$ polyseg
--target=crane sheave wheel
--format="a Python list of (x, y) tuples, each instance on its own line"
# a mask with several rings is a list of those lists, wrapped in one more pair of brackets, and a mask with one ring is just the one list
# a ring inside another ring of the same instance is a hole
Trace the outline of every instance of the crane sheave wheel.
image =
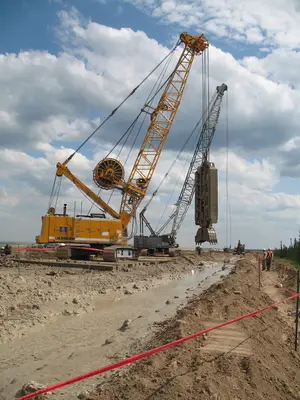
[(124, 169), (122, 165), (118, 160), (111, 158), (107, 158), (100, 161), (96, 166), (93, 172), (93, 178), (96, 185), (103, 189), (108, 190), (113, 188), (122, 182), (124, 178)]

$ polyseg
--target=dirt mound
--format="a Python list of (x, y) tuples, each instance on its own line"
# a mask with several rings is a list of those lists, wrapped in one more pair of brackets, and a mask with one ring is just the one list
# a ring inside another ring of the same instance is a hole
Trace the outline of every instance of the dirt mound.
[(274, 264), (274, 270), (278, 271), (278, 275), (281, 279), (282, 278), (281, 282), (284, 288), (289, 289), (292, 293), (296, 292), (297, 280), (297, 269), (286, 260), (281, 260), (283, 259), (276, 258)]
[[(118, 371), (105, 383), (98, 388), (99, 394), (94, 395), (93, 399), (190, 399), (247, 400), (251, 397), (256, 400), (263, 399), (300, 399), (300, 383), (297, 378), (300, 365), (300, 357), (293, 350), (294, 333), (292, 328), (286, 323), (277, 310), (272, 309), (256, 317), (245, 320), (163, 352)], [(257, 263), (252, 256), (248, 255), (239, 261), (234, 271), (221, 283), (215, 285), (198, 297), (191, 299), (187, 307), (179, 311), (175, 317), (163, 323), (156, 335), (148, 344), (148, 348), (158, 346), (202, 329), (264, 307), (273, 302), (266, 294), (257, 288)]]

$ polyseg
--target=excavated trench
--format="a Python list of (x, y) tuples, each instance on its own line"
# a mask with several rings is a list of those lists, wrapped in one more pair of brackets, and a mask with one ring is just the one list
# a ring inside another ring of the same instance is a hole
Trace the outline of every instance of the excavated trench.
[[(0, 373), (2, 377), (2, 395), (6, 398), (13, 398), (22, 385), (32, 379), (45, 385), (54, 383), (100, 367), (116, 361), (134, 353), (137, 346), (151, 334), (155, 328), (155, 322), (160, 322), (174, 315), (177, 309), (186, 304), (187, 300), (191, 295), (200, 293), (219, 280), (221, 276), (228, 275), (235, 263), (235, 257), (227, 265), (222, 262), (207, 262), (200, 270), (191, 268), (190, 273), (179, 279), (171, 280), (167, 277), (151, 281), (150, 286), (139, 285), (144, 288), (129, 295), (116, 291), (95, 298), (93, 311), (81, 316), (61, 316), (52, 323), (28, 333), (23, 339), (0, 345)], [(94, 378), (63, 389), (59, 393), (59, 399), (69, 399), (71, 395), (77, 394), (87, 388), (91, 390), (93, 386), (98, 384), (102, 378)], [(124, 332), (120, 328), (125, 320), (129, 320), (129, 327)]]

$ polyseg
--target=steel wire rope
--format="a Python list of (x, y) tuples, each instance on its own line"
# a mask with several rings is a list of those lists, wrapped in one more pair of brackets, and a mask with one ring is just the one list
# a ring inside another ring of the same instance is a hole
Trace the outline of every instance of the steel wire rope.
[[(168, 200), (162, 213), (156, 225), (155, 231), (157, 231), (160, 224), (165, 214), (173, 196), (180, 180), (182, 176), (188, 160), (192, 158), (192, 153), (193, 147), (191, 146), (189, 153), (185, 159), (184, 162), (183, 170), (182, 171), (177, 178), (173, 189), (169, 196)], [(171, 170), (174, 166), (175, 164), (178, 160), (181, 154), (185, 149), (189, 141), (192, 137), (196, 131), (196, 130), (203, 118), (203, 116), (202, 116), (194, 128), (175, 159), (167, 172), (163, 178), (161, 182), (156, 191), (155, 196), (162, 185), (162, 184), (169, 174)], [(163, 230), (162, 232), (166, 229), (167, 225)]]
[[(109, 156), (113, 151), (120, 143), (125, 136), (127, 135), (130, 130), (135, 124), (139, 118), (142, 113), (144, 112), (143, 109), (142, 109), (134, 120), (128, 128), (109, 152), (107, 154), (105, 158), (108, 158)], [(175, 74), (177, 67), (177, 65), (176, 65), (173, 71), (155, 93), (149, 101), (152, 102), (155, 97), (169, 81)]]
[(61, 186), (62, 184), (63, 177), (61, 176), (58, 183), (56, 198), (55, 202), (55, 206), (54, 206), (56, 210), (59, 195)]
[[(153, 199), (153, 197), (157, 194), (165, 180), (168, 176), (170, 172), (173, 168), (176, 163), (185, 149), (188, 143), (197, 130), (197, 129), (201, 122), (203, 118), (203, 116), (202, 115), (199, 121), (198, 121), (186, 140), (183, 145), (176, 157), (163, 177), (156, 189), (152, 194), (145, 208), (148, 207)], [(186, 158), (185, 161), (185, 166), (187, 162), (187, 161), (191, 155), (192, 149), (192, 147), (189, 154)], [(173, 190), (173, 194), (176, 187), (176, 186), (182, 174), (182, 172), (176, 180), (175, 189)], [(168, 206), (171, 199), (169, 198), (167, 205)], [(160, 223), (156, 224), (159, 225), (159, 224)]]
[[(133, 122), (130, 126), (124, 133), (121, 137), (113, 147), (108, 153), (105, 158), (107, 158), (112, 152), (119, 144), (126, 135), (132, 124), (136, 122), (140, 116), (144, 111), (143, 109), (142, 109), (137, 116)], [(152, 102), (155, 97), (161, 90), (169, 81), (175, 74), (177, 65), (176, 65), (173, 71), (155, 93), (149, 101)]]
[[(169, 56), (172, 55), (181, 42), (182, 41), (178, 40), (174, 47), (160, 62), (131, 92), (102, 122), (81, 144), (68, 158), (67, 161), (68, 163), (74, 156), (96, 133), (114, 114), (118, 111), (131, 96), (143, 85), (154, 72), (158, 69)], [(53, 193), (55, 189), (56, 179), (56, 175), (55, 175), (53, 183), (49, 201), (48, 208), (49, 209), (53, 200)]]
[[(188, 160), (192, 153), (192, 149), (189, 154), (186, 158), (184, 164), (182, 172), (181, 172), (177, 178), (173, 189), (169, 196), (168, 200), (160, 217), (156, 225), (155, 231), (156, 231), (160, 230), (158, 229), (161, 224), (161, 222), (164, 217), (168, 207), (169, 207), (172, 198), (178, 185), (179, 181), (180, 180), (182, 176)], [(164, 232), (164, 231), (167, 227), (166, 225), (165, 228), (160, 232)], [(175, 205), (176, 207), (176, 204)]]
[[(206, 90), (207, 86), (209, 89), (209, 54), (206, 58), (206, 50), (203, 54), (202, 61), (201, 86), (202, 84), (202, 115), (200, 119), (194, 128), (193, 132), (195, 132), (201, 121), (206, 119), (206, 115), (208, 115), (209, 111), (209, 103), (210, 105), (209, 96), (209, 90)], [(169, 197), (163, 212), (156, 226), (156, 231), (164, 215), (171, 201), (183, 172), (178, 176), (174, 188)], [(189, 154), (186, 158), (184, 166), (186, 165), (188, 159), (191, 158), (192, 152), (192, 148)]]
[[(174, 69), (166, 81), (162, 84), (151, 99), (152, 94), (155, 89), (155, 87), (160, 85), (165, 75), (167, 69), (173, 57), (175, 48), (178, 46), (175, 46), (174, 50), (170, 53), (168, 54), (169, 58), (168, 62), (166, 64), (159, 75), (148, 96), (144, 104), (152, 104), (155, 97), (162, 89), (175, 72)], [(121, 137), (114, 147), (110, 151), (105, 157), (106, 159), (126, 135), (126, 138), (120, 149), (118, 153), (118, 157), (119, 157), (136, 124), (139, 118), (143, 111), (142, 109), (133, 122)], [(143, 120), (141, 123), (140, 127), (137, 132), (136, 136), (133, 142), (129, 153), (125, 161), (124, 166), (126, 165), (135, 143), (144, 123), (147, 116), (146, 113)], [(107, 204), (109, 204), (115, 189), (113, 189), (108, 200)], [(95, 204), (95, 200), (90, 207), (89, 214), (92, 208)], [(98, 196), (99, 196), (102, 189), (98, 190)]]
[[(173, 57), (174, 53), (174, 51), (170, 56), (159, 75), (148, 96), (145, 102), (145, 104), (151, 106), (152, 103), (154, 99), (154, 97), (151, 98), (151, 96), (157, 86), (160, 87), (160, 92), (164, 86), (160, 86), (165, 76), (167, 70)], [(133, 148), (146, 120), (147, 116), (147, 114), (145, 114), (145, 115), (136, 134), (132, 144), (129, 152), (126, 158), (124, 163), (124, 167), (125, 167), (132, 152)], [(118, 157), (119, 157), (132, 133), (134, 127), (134, 125), (128, 134), (120, 150), (119, 149)], [(113, 189), (108, 200), (107, 204), (109, 204), (113, 194), (114, 194), (115, 189)], [(148, 100), (151, 99), (150, 101)]]
[[(59, 194), (62, 180), (62, 176), (58, 177), (56, 174), (55, 176), (51, 192), (48, 205), (48, 211), (53, 203), (54, 203), (54, 207), (56, 210)], [(56, 179), (59, 178), (58, 180)]]
[(203, 53), (202, 62), (202, 116), (203, 114), (205, 118), (206, 116), (205, 106), (206, 100), (206, 62), (206, 52)]
[[(228, 180), (229, 174), (229, 131), (228, 112), (228, 108), (229, 108), (228, 104), (229, 102), (228, 97), (228, 93), (227, 91), (226, 104), (226, 163), (225, 180), (226, 202), (226, 218), (225, 222), (226, 236), (226, 247), (229, 247), (231, 244), (231, 210), (229, 198)], [(229, 234), (229, 246), (228, 243), (228, 232)]]
[(152, 70), (130, 93), (102, 122), (81, 144), (71, 155), (68, 159), (69, 162), (75, 154), (83, 147), (100, 128), (118, 111), (122, 106), (147, 80), (163, 63), (176, 49), (181, 42), (179, 39), (176, 44), (172, 50), (163, 58), (157, 66), (153, 69)]
[(48, 206), (48, 210), (49, 210), (54, 199), (54, 193), (57, 177), (57, 175), (55, 174), (53, 183), (49, 199)]
[[(207, 109), (208, 125), (210, 128), (209, 110), (208, 112), (209, 101), (210, 95), (209, 97), (210, 85), (209, 79), (210, 81), (209, 66), (209, 46), (207, 49), (207, 66), (206, 64), (207, 70)], [(208, 160), (209, 162), (210, 154), (210, 147), (208, 150)]]
[[(153, 92), (156, 86), (156, 85), (160, 87), (161, 83), (165, 76), (167, 70), (171, 62), (174, 55), (174, 52), (173, 52), (161, 72), (158, 78), (149, 95), (147, 99), (146, 100), (145, 104), (149, 104), (151, 106), (154, 99), (154, 97), (153, 97), (151, 98), (152, 92)], [(131, 147), (129, 154), (128, 154), (126, 159), (124, 165), (125, 166), (130, 156), (132, 150), (136, 142), (137, 138), (139, 135), (144, 123), (147, 116), (147, 114), (146, 113), (143, 120), (141, 123), (139, 130), (138, 130)], [(161, 90), (163, 86), (162, 86), (160, 90)], [(149, 102), (150, 97), (151, 99), (150, 101)]]

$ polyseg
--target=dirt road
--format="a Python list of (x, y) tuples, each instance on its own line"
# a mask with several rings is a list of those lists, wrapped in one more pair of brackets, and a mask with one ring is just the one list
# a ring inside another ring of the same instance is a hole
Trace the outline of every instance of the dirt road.
[[(0, 369), (2, 388), (1, 394), (6, 399), (12, 398), (25, 382), (34, 380), (44, 384), (51, 384), (94, 369), (106, 364), (123, 358), (128, 354), (137, 351), (156, 329), (156, 324), (174, 315), (177, 309), (183, 306), (191, 295), (206, 289), (223, 275), (227, 274), (232, 266), (221, 261), (215, 262), (209, 261), (203, 266), (199, 266), (199, 260), (193, 265), (173, 265), (172, 270), (165, 266), (163, 273), (157, 265), (148, 275), (141, 270), (124, 273), (118, 275), (74, 272), (75, 276), (53, 269), (41, 270), (35, 269), (18, 272), (8, 269), (9, 286), (13, 288), (11, 296), (22, 296), (30, 306), (31, 317), (26, 321), (19, 297), (14, 310), (9, 310), (11, 315), (18, 312), (20, 320), (10, 321), (10, 325), (6, 322), (3, 337), (6, 343), (0, 344)], [(85, 389), (94, 387), (102, 380), (95, 378), (60, 391), (57, 395), (61, 399), (67, 399)], [(25, 290), (18, 293), (12, 282), (20, 289), (28, 283), (48, 288), (46, 293), (35, 287), (31, 294)], [(32, 317), (32, 304), (38, 305), (39, 321)], [(7, 341), (7, 327), (12, 331), (14, 337)], [(22, 328), (22, 338), (15, 337), (18, 327)], [(128, 328), (120, 329), (125, 320), (128, 320)], [(50, 299), (44, 302), (46, 294)], [(13, 273), (18, 274), (12, 280)], [(7, 288), (7, 280), (1, 279), (5, 283)], [(34, 283), (29, 279), (34, 277)]]

